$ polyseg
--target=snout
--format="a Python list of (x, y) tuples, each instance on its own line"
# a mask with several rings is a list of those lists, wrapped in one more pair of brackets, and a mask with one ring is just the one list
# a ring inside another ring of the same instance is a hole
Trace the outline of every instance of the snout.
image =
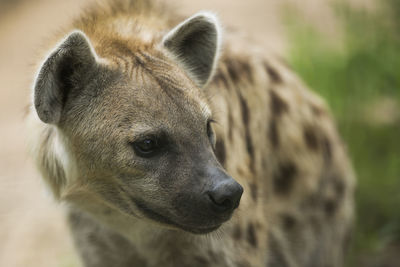
[(239, 206), (240, 199), (243, 193), (243, 187), (238, 183), (230, 176), (223, 170), (219, 168), (215, 168), (210, 171), (213, 182), (211, 189), (207, 192), (208, 200), (212, 210), (219, 215), (230, 214)]
[(181, 192), (172, 198), (173, 207), (173, 212), (170, 219), (172, 221), (182, 229), (197, 234), (204, 234), (218, 229), (222, 224), (230, 219), (235, 209), (238, 208), (243, 191), (242, 186), (233, 179), (222, 167), (215, 164), (215, 165), (197, 170), (195, 178), (190, 179), (190, 184), (185, 187), (185, 191)]
[(228, 176), (223, 179), (222, 181), (218, 181), (211, 190), (207, 192), (208, 198), (209, 196), (209, 201), (213, 211), (218, 214), (228, 214), (232, 213), (234, 209), (236, 209), (239, 205), (240, 201), (243, 191), (243, 187), (232, 178)]

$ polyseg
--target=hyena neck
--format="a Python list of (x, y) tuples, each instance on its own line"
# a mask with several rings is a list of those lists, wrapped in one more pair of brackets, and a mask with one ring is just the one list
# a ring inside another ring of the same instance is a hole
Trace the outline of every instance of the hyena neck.
[(218, 258), (221, 263), (226, 264), (230, 258), (226, 253), (227, 250), (223, 249), (232, 245), (232, 243), (221, 237), (224, 233), (224, 229), (205, 235), (196, 235), (179, 230), (168, 229), (142, 219), (138, 219), (105, 209), (99, 205), (96, 214), (92, 214), (94, 206), (90, 207), (91, 212), (84, 211), (81, 203), (78, 208), (74, 204), (68, 205), (69, 222), (72, 232), (75, 236), (76, 245), (81, 246), (86, 246), (81, 240), (89, 240), (88, 236), (92, 235), (96, 237), (96, 241), (100, 247), (104, 250), (103, 243), (113, 244), (111, 248), (120, 251), (124, 251), (125, 255), (132, 255), (134, 262), (146, 262), (146, 266), (198, 266), (193, 264), (193, 259), (198, 259), (200, 267), (202, 260), (207, 260), (211, 258)]

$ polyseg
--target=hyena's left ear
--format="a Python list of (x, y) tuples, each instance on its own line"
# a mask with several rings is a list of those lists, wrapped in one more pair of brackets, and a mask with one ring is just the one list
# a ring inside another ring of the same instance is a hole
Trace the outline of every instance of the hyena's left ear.
[(80, 31), (74, 31), (65, 38), (53, 51), (43, 63), (37, 76), (34, 86), (34, 105), (40, 119), (45, 123), (56, 124), (60, 121), (65, 102), (74, 87), (83, 80), (94, 67), (97, 61), (97, 56), (94, 51), (90, 42), (84, 33)]
[(163, 44), (183, 66), (191, 78), (201, 87), (205, 85), (212, 75), (214, 69), (218, 58), (218, 54), (220, 46), (221, 35), (219, 23), (215, 15), (209, 12), (200, 12), (184, 21), (169, 32), (163, 39)]

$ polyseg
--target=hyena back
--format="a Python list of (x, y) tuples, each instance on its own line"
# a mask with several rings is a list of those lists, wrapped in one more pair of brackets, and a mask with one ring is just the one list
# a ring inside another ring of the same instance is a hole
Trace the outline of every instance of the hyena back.
[(32, 152), (44, 179), (56, 198), (68, 204), (67, 212), (72, 233), (85, 267), (130, 266), (218, 266), (222, 267), (267, 266), (342, 266), (353, 217), (353, 197), (354, 178), (347, 156), (328, 111), (322, 100), (306, 89), (282, 61), (258, 50), (226, 32), (225, 43), (221, 46), (221, 30), (214, 14), (202, 12), (184, 20), (169, 9), (145, 0), (121, 0), (94, 6), (67, 28), (65, 37), (41, 64), (34, 84), (33, 103), (29, 118)]

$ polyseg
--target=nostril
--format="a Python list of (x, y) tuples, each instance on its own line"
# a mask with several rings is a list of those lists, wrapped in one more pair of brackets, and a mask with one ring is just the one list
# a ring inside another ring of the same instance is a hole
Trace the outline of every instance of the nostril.
[(231, 210), (233, 205), (231, 200), (227, 197), (223, 197), (213, 196), (213, 194), (209, 194), (209, 197), (212, 202), (213, 203), (215, 208), (217, 208), (218, 211), (222, 212), (226, 211)]
[(215, 205), (226, 208), (230, 208), (232, 205), (232, 201), (228, 198), (230, 197), (224, 196), (221, 198), (219, 198), (215, 199), (211, 194), (211, 199)]
[(232, 202), (228, 199), (226, 199), (221, 202), (223, 203), (220, 203), (220, 206), (224, 207), (228, 209), (232, 206)]
[(240, 201), (243, 191), (243, 187), (238, 183), (231, 177), (222, 172), (222, 176), (219, 172), (221, 176), (215, 177), (214, 182), (211, 188), (206, 192), (205, 197), (209, 196), (208, 197), (207, 202), (209, 206), (213, 211), (222, 215), (227, 215), (239, 206)]

